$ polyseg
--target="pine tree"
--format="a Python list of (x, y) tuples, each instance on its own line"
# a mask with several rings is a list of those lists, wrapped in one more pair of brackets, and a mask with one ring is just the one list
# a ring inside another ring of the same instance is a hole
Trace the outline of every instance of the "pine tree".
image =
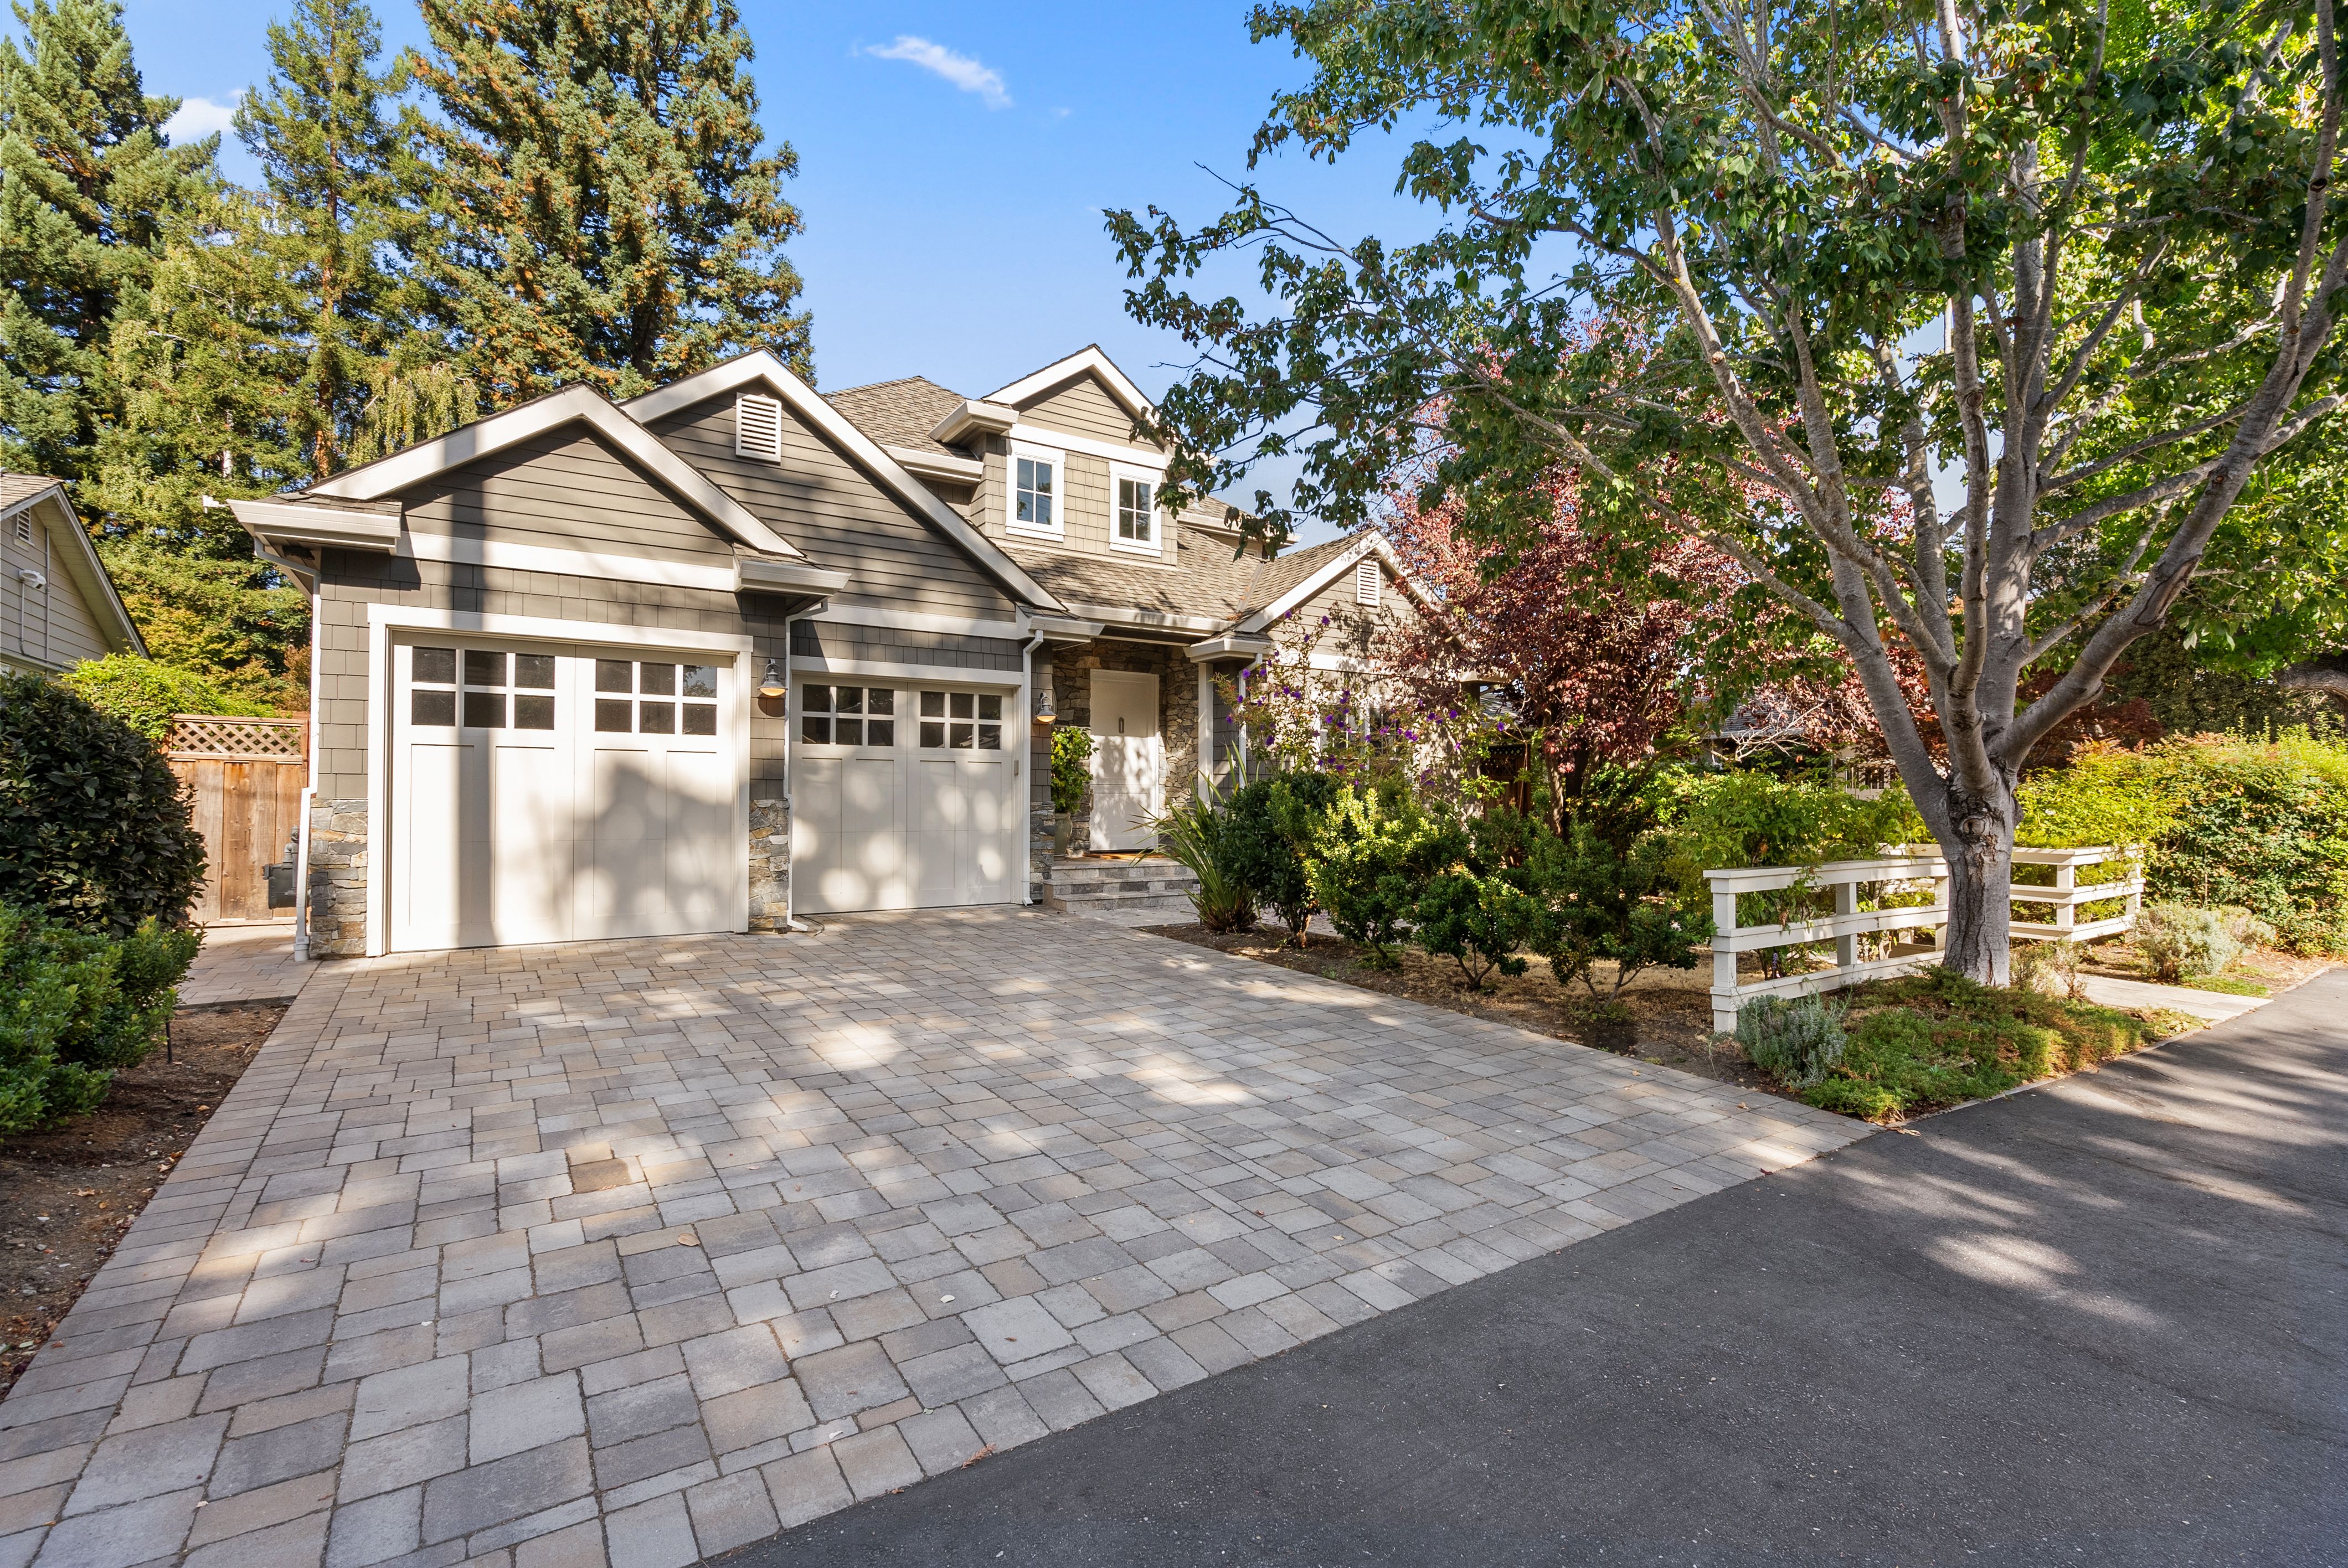
[(144, 94), (118, 0), (22, 0), (13, 7), (26, 32), (25, 46), (0, 38), (0, 457), (10, 466), (59, 477), (80, 478), (93, 463), (98, 432), (120, 406), (109, 364), (110, 335), (118, 313), (144, 292), (170, 225), (213, 189), (216, 136), (172, 148), (160, 131), (180, 101)]
[(417, 79), (436, 95), (445, 121), (419, 123), (435, 165), (427, 272), (447, 326), (467, 344), (468, 364), (489, 397), (505, 404), (580, 379), (623, 396), (748, 349), (768, 347), (807, 372), (808, 317), (792, 308), (801, 283), (781, 247), (803, 224), (780, 190), (798, 161), (788, 143), (764, 154), (755, 87), (745, 71), (753, 51), (731, 0), (421, 0), (432, 53), (417, 64)]

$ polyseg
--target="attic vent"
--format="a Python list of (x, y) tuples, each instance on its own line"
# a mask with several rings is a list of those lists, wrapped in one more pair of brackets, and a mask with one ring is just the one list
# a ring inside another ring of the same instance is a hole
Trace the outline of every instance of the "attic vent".
[(780, 404), (773, 398), (754, 395), (742, 395), (736, 398), (736, 456), (779, 463), (781, 456), (782, 412)]
[(1375, 608), (1380, 604), (1384, 573), (1376, 557), (1365, 557), (1356, 566), (1354, 579), (1354, 595), (1357, 604)]
[(29, 512), (20, 512), (15, 520), (15, 531), (16, 541), (19, 545), (29, 547), (33, 542), (33, 533)]

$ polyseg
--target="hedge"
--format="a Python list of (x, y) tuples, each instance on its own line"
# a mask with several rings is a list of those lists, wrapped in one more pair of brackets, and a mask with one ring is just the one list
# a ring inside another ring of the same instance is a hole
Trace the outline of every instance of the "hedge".
[(0, 906), (0, 1135), (88, 1112), (103, 1099), (114, 1072), (139, 1064), (160, 1038), (175, 1000), (174, 989), (201, 944), (199, 930), (169, 928), (150, 917), (121, 938), (78, 931), (41, 917)]

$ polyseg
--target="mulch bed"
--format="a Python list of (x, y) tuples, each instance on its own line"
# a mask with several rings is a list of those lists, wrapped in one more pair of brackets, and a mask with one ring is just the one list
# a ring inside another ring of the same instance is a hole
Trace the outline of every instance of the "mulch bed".
[(107, 1102), (90, 1115), (46, 1131), (0, 1139), (0, 1396), (5, 1396), (67, 1311), (286, 1011), (283, 1005), (240, 1005), (218, 1009), (181, 1009), (173, 1020), (170, 1061), (160, 1047), (139, 1067), (118, 1074)]
[[(1468, 989), (1456, 964), (1410, 948), (1396, 948), (1399, 968), (1380, 970), (1362, 963), (1363, 949), (1343, 938), (1313, 931), (1304, 949), (1282, 945), (1284, 931), (1276, 923), (1242, 934), (1214, 933), (1196, 922), (1147, 927), (1152, 934), (1583, 1044), (1587, 1034), (1571, 1004), (1582, 992), (1567, 993), (1539, 960), (1520, 978), (1492, 976), (1482, 993)], [(1624, 1054), (1729, 1084), (1740, 1090), (1793, 1099), (1746, 1061), (1734, 1044), (1712, 1045), (1709, 958), (1692, 970), (1644, 971), (1621, 996), (1634, 1016), (1635, 1042)], [(1601, 985), (1612, 978), (1601, 966)]]

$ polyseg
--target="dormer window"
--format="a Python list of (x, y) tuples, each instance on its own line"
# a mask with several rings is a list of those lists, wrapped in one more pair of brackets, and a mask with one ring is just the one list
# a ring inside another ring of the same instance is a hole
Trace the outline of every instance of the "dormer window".
[(1354, 594), (1357, 605), (1377, 608), (1381, 601), (1383, 573), (1379, 560), (1373, 555), (1362, 559), (1355, 568)]
[(1062, 538), (1064, 530), (1058, 495), (1062, 456), (1050, 449), (1014, 446), (1008, 456), (1010, 487), (1008, 528), (1013, 534), (1056, 539)]
[(1114, 511), (1111, 541), (1117, 548), (1155, 555), (1160, 552), (1156, 505), (1157, 477), (1153, 472), (1113, 466)]
[(782, 453), (782, 409), (778, 400), (759, 395), (745, 394), (737, 397), (736, 407), (736, 447), (737, 456), (768, 462), (780, 463)]

